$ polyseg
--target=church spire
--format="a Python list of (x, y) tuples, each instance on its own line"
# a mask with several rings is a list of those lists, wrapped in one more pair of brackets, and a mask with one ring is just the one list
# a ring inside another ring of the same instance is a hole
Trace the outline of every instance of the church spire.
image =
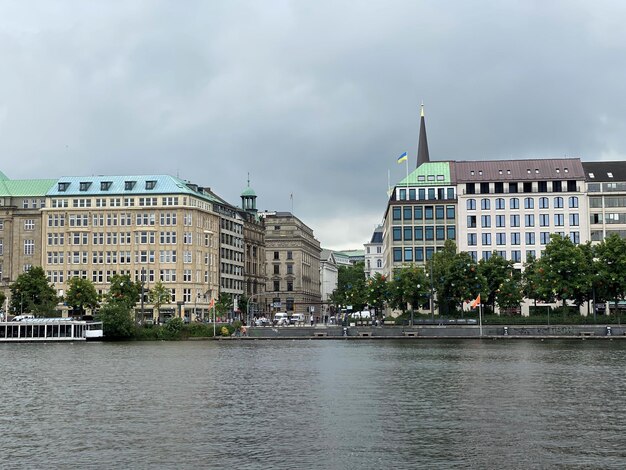
[(417, 157), (417, 167), (419, 167), (422, 163), (429, 162), (429, 155), (425, 124), (424, 110), (424, 106), (422, 102), (421, 107), (420, 127)]

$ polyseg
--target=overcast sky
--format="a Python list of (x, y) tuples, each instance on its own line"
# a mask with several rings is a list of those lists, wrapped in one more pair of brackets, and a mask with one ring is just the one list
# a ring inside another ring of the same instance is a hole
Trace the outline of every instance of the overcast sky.
[(325, 249), (362, 249), (385, 212), (389, 170), (392, 184), (405, 177), (405, 167), (396, 163), (397, 156), (408, 150), (411, 170), (415, 166), (420, 102), (424, 102), (431, 161), (579, 156), (585, 161), (626, 159), (626, 1), (552, 1), (288, 0), (124, 1), (26, 1), (0, 1), (0, 169), (11, 179), (50, 178), (81, 175), (170, 174), (210, 188), (237, 206), (249, 172), (259, 210), (292, 211), (310, 227)]

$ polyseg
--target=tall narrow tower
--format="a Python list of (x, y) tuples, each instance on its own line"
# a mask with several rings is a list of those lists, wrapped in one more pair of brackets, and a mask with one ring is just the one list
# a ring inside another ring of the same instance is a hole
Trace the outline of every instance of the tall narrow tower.
[(424, 110), (424, 106), (422, 103), (421, 107), (421, 111), (420, 126), (418, 147), (417, 158), (417, 163), (416, 168), (420, 166), (423, 163), (429, 162), (429, 155), (425, 124)]

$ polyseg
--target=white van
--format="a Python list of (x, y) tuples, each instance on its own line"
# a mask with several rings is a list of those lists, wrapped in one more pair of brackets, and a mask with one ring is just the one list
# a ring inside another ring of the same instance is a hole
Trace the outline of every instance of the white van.
[(291, 321), (290, 319), (291, 324), (295, 324), (296, 325), (300, 324), (304, 324), (305, 320), (305, 315), (301, 313), (294, 313), (291, 317)]
[(274, 316), (274, 325), (278, 326), (287, 325), (289, 324), (289, 318), (286, 312), (276, 312)]

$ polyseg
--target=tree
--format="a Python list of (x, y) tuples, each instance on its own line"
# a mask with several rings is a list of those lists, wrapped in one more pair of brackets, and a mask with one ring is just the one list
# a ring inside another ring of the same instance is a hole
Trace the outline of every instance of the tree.
[(543, 284), (542, 285), (543, 279), (542, 280), (543, 271), (539, 270), (536, 256), (528, 255), (522, 275), (522, 292), (525, 297), (529, 299), (533, 299), (535, 302), (535, 307), (537, 301), (547, 301), (548, 299), (544, 297), (547, 292), (542, 288)]
[(537, 262), (538, 271), (541, 275), (541, 282), (539, 288), (545, 299), (551, 295), (553, 299), (563, 302), (563, 307), (567, 306), (567, 299), (576, 301), (577, 295), (582, 291), (589, 291), (590, 269), (583, 253), (570, 239), (557, 234), (553, 234), (550, 241), (546, 246), (545, 252)]
[(481, 259), (478, 264), (478, 271), (485, 279), (485, 285), (483, 291), (486, 297), (484, 300), (487, 305), (495, 306), (497, 293), (501, 288), (504, 283), (511, 279), (514, 271), (514, 266), (512, 261), (506, 259), (494, 252), (488, 259)]
[(106, 338), (115, 339), (126, 339), (132, 336), (134, 329), (134, 320), (131, 315), (131, 309), (124, 301), (114, 301), (104, 305), (99, 312), (99, 318), (103, 323), (103, 333)]
[(605, 239), (603, 242), (595, 246), (595, 255), (597, 258), (597, 275), (598, 295), (603, 298), (615, 302), (616, 306), (618, 301), (624, 299), (626, 295), (626, 241), (617, 235), (613, 234)]
[(478, 266), (467, 252), (456, 253), (456, 243), (447, 239), (442, 250), (434, 254), (431, 261), (433, 277), (432, 281), (437, 295), (437, 304), (443, 313), (455, 312), (457, 307), (464, 301), (476, 298), (481, 292), (486, 283), (485, 279), (478, 271)]
[(11, 301), (10, 308), (16, 313), (31, 313), (37, 316), (45, 316), (54, 312), (57, 306), (59, 299), (54, 289), (47, 279), (42, 268), (37, 266), (31, 268), (26, 272), (18, 276), (15, 282), (10, 285), (11, 297)]
[(0, 310), (1, 312), (4, 308), (4, 306), (6, 299), (6, 294), (2, 291), (0, 291)]
[(416, 309), (427, 300), (429, 293), (429, 289), (426, 275), (423, 268), (413, 265), (409, 265), (396, 270), (390, 289), (390, 297), (393, 307), (401, 309), (404, 313), (410, 303), (411, 309), (411, 324), (413, 324), (413, 314)]
[(163, 285), (161, 281), (158, 281), (152, 289), (148, 293), (148, 297), (150, 302), (157, 311), (157, 318), (160, 318), (160, 310), (162, 305), (171, 302), (171, 294), (170, 290)]
[(375, 272), (375, 275), (369, 279), (368, 278), (366, 289), (366, 300), (369, 305), (375, 307), (377, 314), (382, 314), (385, 304), (389, 302), (390, 299), (389, 284), (385, 276)]
[(363, 309), (367, 302), (366, 297), (365, 274), (363, 261), (350, 266), (340, 266), (338, 270), (338, 282), (337, 287), (331, 296), (331, 300), (337, 305), (351, 305), (355, 311), (359, 311)]
[(507, 276), (501, 283), (494, 296), (494, 302), (502, 309), (507, 309), (518, 308), (523, 299), (522, 278), (518, 270), (512, 269)]
[(220, 293), (217, 301), (215, 304), (216, 314), (221, 317), (227, 317), (232, 310), (233, 304), (232, 300), (232, 296), (227, 293), (223, 292)]
[(122, 275), (116, 274), (111, 278), (109, 291), (106, 296), (108, 303), (123, 303), (131, 310), (136, 304), (138, 302), (141, 290), (141, 283), (132, 281), (129, 275)]
[(68, 282), (68, 289), (65, 296), (65, 301), (69, 307), (70, 305), (73, 311), (83, 316), (86, 308), (91, 309), (95, 309), (98, 305), (98, 294), (92, 282), (88, 280), (77, 277), (73, 277)]

